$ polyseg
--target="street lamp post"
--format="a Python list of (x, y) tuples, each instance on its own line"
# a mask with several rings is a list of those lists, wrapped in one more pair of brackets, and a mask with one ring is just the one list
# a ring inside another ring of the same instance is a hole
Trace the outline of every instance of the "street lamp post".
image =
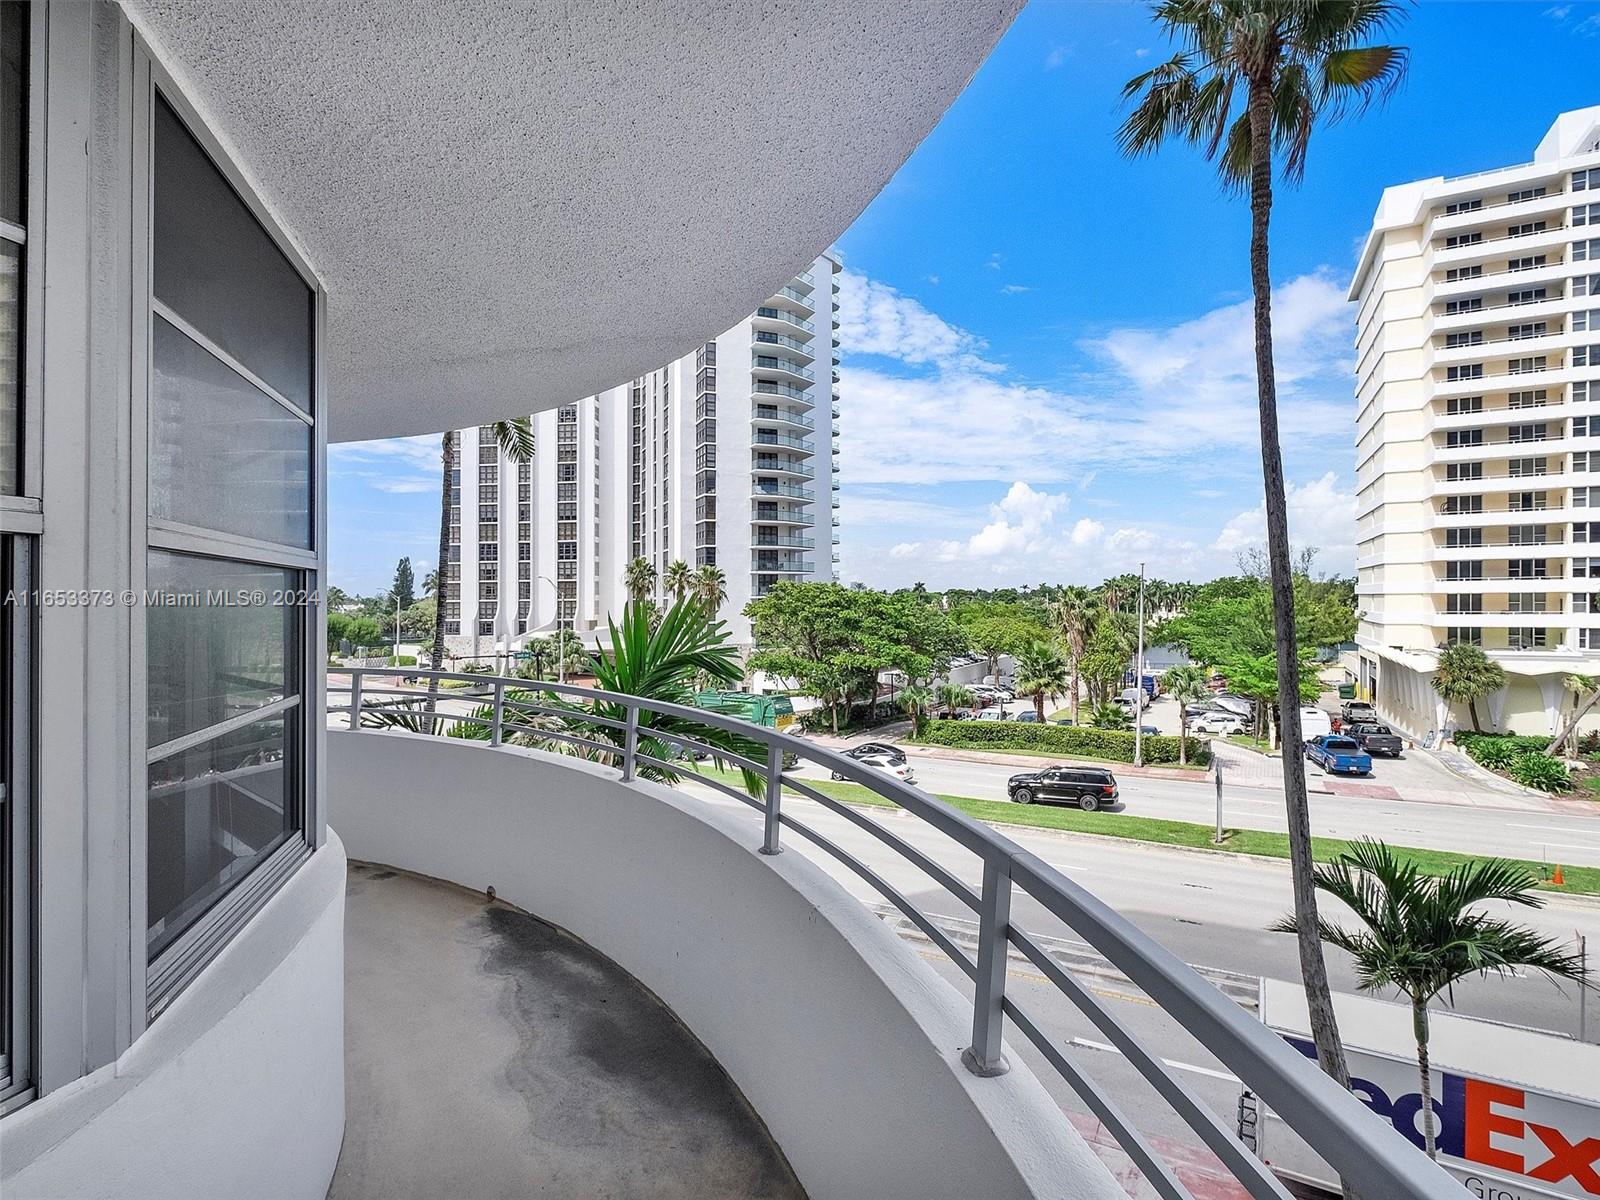
[(1134, 765), (1142, 767), (1142, 713), (1145, 695), (1142, 681), (1143, 669), (1145, 590), (1145, 564), (1141, 561), (1138, 603), (1138, 626), (1136, 655), (1134, 665), (1134, 683), (1135, 693), (1134, 702), (1135, 736)]

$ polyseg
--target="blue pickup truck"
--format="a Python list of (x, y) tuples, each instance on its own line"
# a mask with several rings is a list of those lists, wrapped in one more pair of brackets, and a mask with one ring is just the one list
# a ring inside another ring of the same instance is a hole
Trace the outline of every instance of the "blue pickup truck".
[(1340, 735), (1326, 734), (1311, 739), (1305, 743), (1305, 756), (1329, 773), (1370, 774), (1372, 767), (1371, 757), (1351, 738)]

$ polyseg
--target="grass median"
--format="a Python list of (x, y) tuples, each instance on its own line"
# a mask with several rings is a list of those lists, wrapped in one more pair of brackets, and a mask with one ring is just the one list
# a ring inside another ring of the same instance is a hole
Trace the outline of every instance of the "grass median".
[[(1287, 859), (1289, 854), (1287, 834), (1266, 831), (1225, 828), (1222, 844), (1213, 842), (1214, 826), (1118, 813), (1089, 812), (1057, 805), (1026, 805), (942, 794), (938, 797), (973, 818), (989, 822), (1056, 830), (1208, 851)], [(1561, 894), (1600, 895), (1600, 867), (1563, 867), (1564, 885), (1549, 883), (1550, 865), (1529, 860), (1512, 860), (1522, 862), (1542, 880), (1539, 889)], [(865, 806), (891, 808), (899, 807), (864, 786), (850, 782), (807, 778), (805, 784), (838, 800)], [(1394, 849), (1429, 874), (1442, 874), (1456, 866), (1485, 856), (1395, 845)], [(1313, 838), (1313, 854), (1317, 861), (1329, 861), (1351, 845), (1345, 839)], [(743, 782), (738, 773), (702, 768), (702, 772), (738, 786)]]

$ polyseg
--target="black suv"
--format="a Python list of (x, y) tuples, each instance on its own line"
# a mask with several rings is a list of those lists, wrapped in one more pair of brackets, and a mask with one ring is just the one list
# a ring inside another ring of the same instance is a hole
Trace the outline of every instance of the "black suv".
[(1103, 807), (1121, 807), (1116, 779), (1110, 770), (1101, 768), (1054, 766), (1039, 771), (1015, 775), (1008, 780), (1008, 793), (1011, 800), (1025, 805), (1036, 801), (1073, 804), (1085, 811), (1094, 811)]

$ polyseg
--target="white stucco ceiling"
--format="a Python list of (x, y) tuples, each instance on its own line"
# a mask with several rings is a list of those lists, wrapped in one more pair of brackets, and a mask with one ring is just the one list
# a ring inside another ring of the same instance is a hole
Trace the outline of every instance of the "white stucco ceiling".
[(125, 0), (158, 54), (231, 147), (329, 290), (330, 435), (335, 441), (432, 432), (566, 403), (663, 364), (737, 321), (842, 233), (937, 121), (1021, 7), (1021, 0), (540, 0), (530, 3), (418, 0)]

